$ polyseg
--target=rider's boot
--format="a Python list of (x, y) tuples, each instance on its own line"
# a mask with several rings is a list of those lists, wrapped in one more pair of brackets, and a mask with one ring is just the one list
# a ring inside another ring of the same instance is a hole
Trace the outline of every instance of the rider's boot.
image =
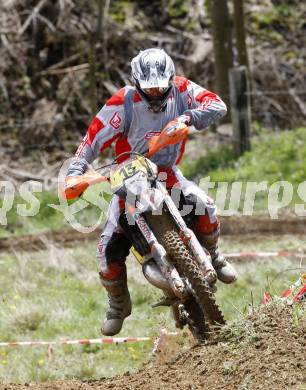
[(217, 274), (218, 279), (224, 283), (232, 283), (236, 281), (238, 277), (237, 273), (233, 266), (228, 262), (220, 252), (218, 244), (219, 236), (219, 229), (211, 234), (207, 235), (201, 237), (201, 243), (209, 253), (211, 257), (212, 264)]
[(118, 334), (122, 327), (124, 319), (130, 315), (132, 306), (130, 296), (127, 285), (127, 281), (126, 272), (120, 279), (112, 280), (104, 279), (100, 272), (100, 279), (102, 284), (107, 291), (108, 296), (109, 308), (106, 313), (106, 317), (101, 327), (101, 333), (107, 336), (112, 336)]

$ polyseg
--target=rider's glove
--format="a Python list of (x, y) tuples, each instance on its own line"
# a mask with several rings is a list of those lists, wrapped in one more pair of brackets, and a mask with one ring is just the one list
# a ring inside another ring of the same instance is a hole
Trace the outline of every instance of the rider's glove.
[(147, 155), (150, 157), (156, 153), (163, 148), (172, 145), (176, 144), (185, 140), (189, 134), (189, 130), (188, 126), (185, 122), (190, 118), (182, 115), (174, 120), (170, 121), (164, 128), (159, 135), (151, 137), (148, 143), (149, 149)]
[(186, 115), (184, 114), (180, 116), (175, 119), (178, 123), (183, 123), (187, 125), (187, 126), (191, 125), (191, 117), (190, 115)]
[(165, 128), (166, 129), (167, 129), (168, 134), (171, 134), (183, 125), (187, 126), (190, 125), (191, 119), (192, 118), (188, 115), (182, 115), (169, 122)]

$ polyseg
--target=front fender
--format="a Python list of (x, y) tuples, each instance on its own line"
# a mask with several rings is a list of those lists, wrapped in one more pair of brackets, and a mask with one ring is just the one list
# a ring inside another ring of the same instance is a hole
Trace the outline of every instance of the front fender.
[(140, 213), (149, 212), (151, 212), (156, 215), (162, 215), (163, 207), (164, 202), (167, 195), (160, 190), (155, 188), (150, 188), (145, 191), (136, 202), (136, 207)]

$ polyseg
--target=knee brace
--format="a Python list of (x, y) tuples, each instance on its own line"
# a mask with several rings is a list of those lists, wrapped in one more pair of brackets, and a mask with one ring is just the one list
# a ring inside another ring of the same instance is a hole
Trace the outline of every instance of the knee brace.
[(126, 272), (125, 260), (129, 253), (130, 244), (126, 237), (122, 234), (116, 233), (112, 233), (114, 234), (110, 237), (102, 235), (98, 245), (97, 252), (97, 258), (99, 262), (101, 270), (100, 274), (104, 279), (109, 280), (115, 280), (121, 278)]
[(199, 216), (198, 216), (194, 224), (195, 233), (200, 236), (217, 235), (219, 235), (220, 229), (220, 224), (218, 220), (214, 221), (216, 222), (211, 222), (209, 216), (210, 215), (201, 215)]
[(120, 261), (121, 262), (117, 262), (113, 261), (115, 262), (110, 263), (99, 272), (100, 278), (101, 280), (112, 281), (118, 280), (123, 278), (126, 274), (126, 267), (124, 262)]

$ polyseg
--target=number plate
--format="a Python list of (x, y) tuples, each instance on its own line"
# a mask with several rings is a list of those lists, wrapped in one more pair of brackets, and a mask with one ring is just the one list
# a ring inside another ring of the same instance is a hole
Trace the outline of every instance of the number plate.
[(134, 247), (133, 245), (131, 248), (131, 250), (132, 252), (137, 261), (141, 264), (143, 264), (143, 263), (145, 260), (145, 256), (142, 256)]
[(111, 172), (110, 178), (111, 186), (112, 189), (116, 188), (116, 189), (122, 186), (123, 186), (125, 179), (131, 177), (137, 173), (137, 172), (142, 171), (147, 174), (147, 168), (144, 162), (144, 159), (140, 157), (140, 158), (135, 159), (121, 165), (117, 167), (117, 169)]

